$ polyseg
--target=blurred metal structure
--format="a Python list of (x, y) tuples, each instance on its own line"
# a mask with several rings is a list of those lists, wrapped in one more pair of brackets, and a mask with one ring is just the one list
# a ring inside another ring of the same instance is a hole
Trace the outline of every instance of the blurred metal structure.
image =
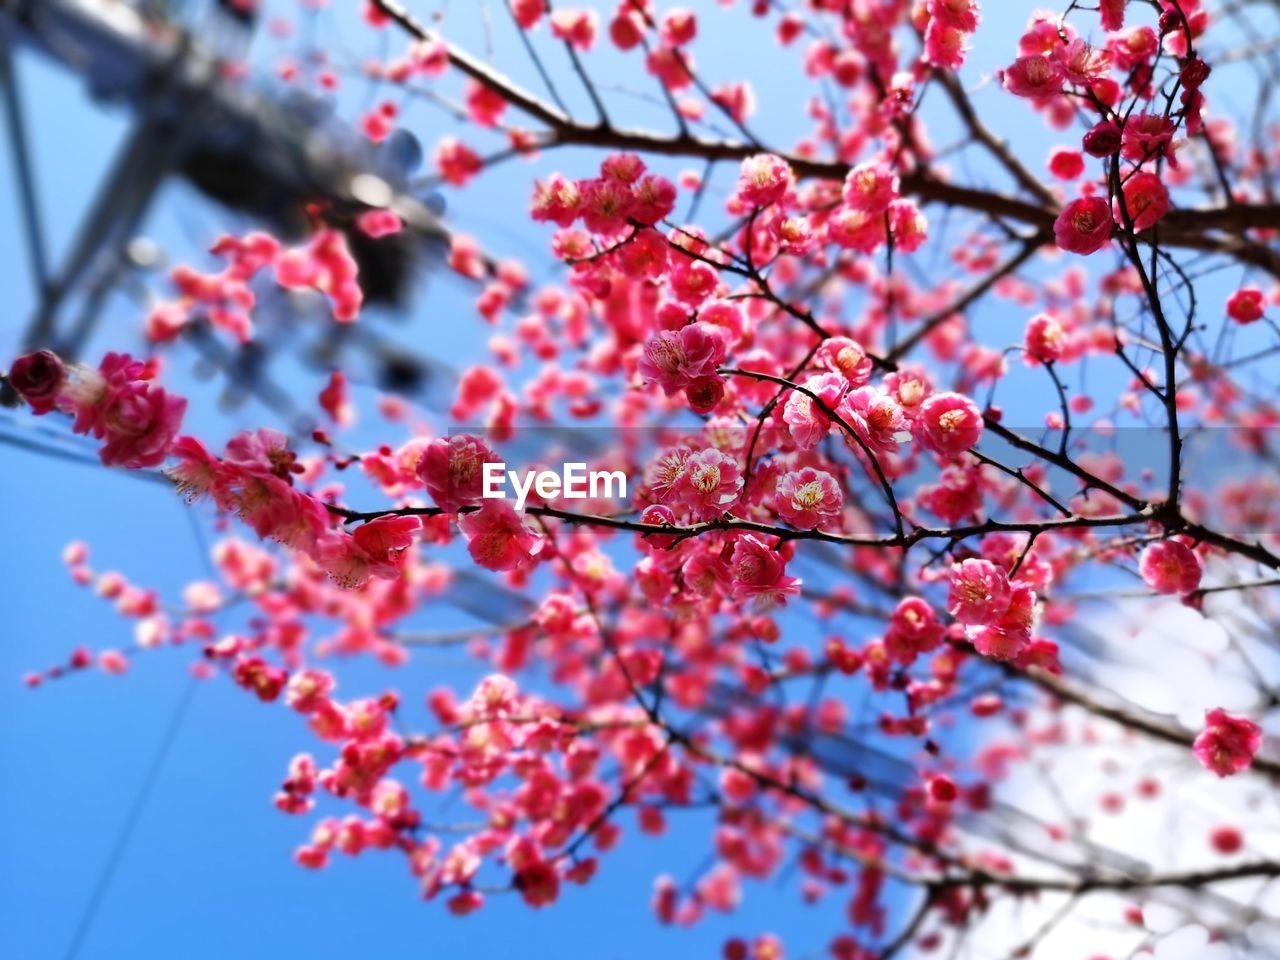
[[(196, 30), (182, 25), (164, 0), (0, 0), (0, 73), (8, 142), (38, 304), (23, 339), (26, 348), (52, 346), (74, 357), (90, 333), (109, 290), (130, 262), (130, 245), (158, 191), (168, 178), (182, 178), (205, 196), (289, 237), (306, 231), (310, 209), (321, 208), (329, 221), (346, 225), (368, 301), (397, 303), (405, 296), (424, 248), (446, 244), (449, 237), (430, 205), (412, 193), (411, 176), (422, 151), (409, 134), (400, 132), (378, 146), (335, 118), (328, 99), (239, 76), (252, 22), (244, 7), (222, 3), (206, 11), (222, 29)], [(128, 107), (132, 126), (79, 225), (70, 249), (58, 265), (52, 265), (40, 212), (40, 186), (32, 160), (24, 103), (14, 55), (18, 49), (32, 49), (79, 76), (95, 101)], [(356, 214), (370, 207), (390, 207), (405, 220), (409, 230), (374, 243), (350, 227)], [(72, 300), (80, 300), (78, 316), (67, 317)]]

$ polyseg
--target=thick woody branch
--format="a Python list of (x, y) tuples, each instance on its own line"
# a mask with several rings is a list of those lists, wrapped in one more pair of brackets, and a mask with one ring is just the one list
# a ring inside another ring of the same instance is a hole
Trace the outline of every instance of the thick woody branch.
[[(674, 156), (696, 157), (709, 161), (739, 161), (762, 151), (760, 145), (729, 139), (710, 139), (687, 132), (669, 136), (645, 130), (622, 128), (603, 121), (593, 124), (577, 121), (455, 45), (446, 43), (450, 63), (463, 73), (502, 96), (508, 102), (550, 129), (541, 146), (580, 145)], [(1160, 241), (1163, 245), (1227, 254), (1280, 278), (1280, 252), (1240, 235), (1248, 229), (1275, 226), (1280, 204), (1237, 204), (1220, 208), (1172, 211), (1161, 224)], [(919, 169), (901, 174), (901, 191), (925, 204), (934, 203), (968, 210), (1031, 227), (1041, 236), (1050, 237), (1058, 209), (1044, 194), (1044, 188), (1026, 171), (1014, 177), (1041, 199), (1038, 203), (940, 180)], [(818, 160), (776, 150), (788, 162), (798, 177), (840, 180), (849, 172), (849, 164), (834, 160)], [(410, 35), (420, 40), (440, 40), (437, 35), (415, 19), (397, 0), (373, 0), (373, 4)], [(992, 146), (1000, 143), (988, 133)]]
[(982, 297), (1002, 279), (1012, 274), (1033, 257), (1040, 247), (1048, 241), (1048, 234), (1041, 232), (1024, 240), (1017, 252), (965, 291), (955, 302), (920, 322), (907, 337), (903, 338), (885, 357), (886, 363), (895, 363), (900, 360), (939, 326), (951, 317), (962, 312)]
[[(545, 506), (527, 506), (524, 512), (531, 517), (556, 519), (568, 523), (631, 532), (643, 535), (682, 539), (714, 533), (753, 533), (785, 540), (802, 540), (823, 542), (853, 547), (892, 548), (908, 548), (929, 540), (960, 540), (995, 532), (1041, 534), (1057, 530), (1089, 528), (1110, 528), (1149, 523), (1152, 517), (1145, 514), (1121, 514), (1091, 517), (1076, 516), (1039, 521), (1013, 522), (991, 520), (969, 525), (943, 528), (919, 527), (902, 534), (866, 537), (844, 535), (815, 530), (799, 530), (727, 516), (686, 526), (662, 526), (616, 516), (581, 514)], [(330, 504), (328, 510), (348, 522), (366, 522), (387, 516), (440, 516), (447, 513), (438, 507), (404, 507), (362, 512)], [(457, 513), (472, 513), (478, 507), (461, 507)]]
[(954, 72), (947, 70), (936, 70), (934, 75), (942, 86), (948, 97), (975, 140), (982, 144), (1005, 168), (1021, 187), (1039, 199), (1044, 206), (1051, 209), (1056, 208), (1057, 200), (1053, 193), (1021, 163), (1004, 142), (1000, 141), (979, 118), (968, 95)]
[[(1196, 734), (1172, 720), (1134, 710), (1118, 704), (1105, 702), (1089, 692), (1045, 670), (1033, 667), (1023, 671), (1007, 666), (1005, 671), (1012, 675), (1025, 677), (1059, 700), (1079, 707), (1094, 715), (1156, 739), (1188, 749), (1194, 744)], [(1280, 780), (1280, 761), (1261, 756), (1255, 756), (1251, 769), (1274, 780)]]
[(860, 851), (789, 825), (782, 828), (798, 840), (827, 849), (862, 866), (889, 874), (901, 882), (935, 891), (960, 888), (982, 888), (997, 887), (1013, 893), (1053, 892), (1081, 895), (1100, 892), (1132, 892), (1167, 887), (1201, 889), (1215, 884), (1248, 879), (1269, 879), (1280, 877), (1280, 862), (1271, 860), (1255, 860), (1227, 866), (1174, 872), (1107, 876), (1096, 874), (1079, 877), (1018, 877), (978, 868), (966, 868), (958, 859), (952, 872), (908, 872), (895, 869), (880, 859), (869, 857)]

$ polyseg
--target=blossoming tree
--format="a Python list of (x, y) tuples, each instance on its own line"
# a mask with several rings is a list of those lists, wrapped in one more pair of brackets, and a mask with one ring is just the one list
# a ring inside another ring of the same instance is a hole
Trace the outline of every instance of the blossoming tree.
[[(268, 425), (219, 445), (185, 433), (181, 376), (164, 365), (169, 346), (196, 327), (237, 344), (254, 338), (262, 288), (316, 292), (334, 324), (362, 324), (362, 281), (347, 236), (390, 237), (403, 228), (396, 209), (313, 210), (313, 234), (299, 243), (257, 232), (216, 241), (217, 269), (180, 265), (145, 318), (146, 360), (115, 351), (88, 365), (43, 349), (15, 359), (6, 380), (29, 409), (92, 439), (105, 466), (163, 473), (195, 509), (232, 519), (215, 551), (219, 582), (194, 581), (170, 614), (144, 586), (93, 572), (86, 545), (67, 548), (69, 570), (139, 621), (134, 649), (74, 650), (68, 662), (27, 676), (32, 687), (94, 664), (114, 673), (154, 646), (189, 644), (199, 673), (305, 717), (312, 741), (286, 764), (275, 806), (305, 821), (320, 797), (347, 810), (311, 823), (296, 860), (318, 870), (343, 853), (400, 856), (421, 893), (461, 916), (504, 894), (546, 908), (604, 869), (623, 832), (661, 833), (675, 817), (705, 822), (709, 866), (689, 880), (655, 877), (651, 910), (665, 924), (738, 907), (744, 879), (785, 876), (821, 919), (820, 933), (745, 929), (723, 955), (778, 960), (789, 949), (853, 960), (954, 951), (973, 941), (988, 956), (1101, 956), (1067, 919), (1104, 899), (1129, 957), (1159, 941), (1142, 908), (1161, 903), (1244, 955), (1280, 918), (1269, 890), (1280, 860), (1230, 819), (1171, 858), (1097, 834), (1077, 804), (1178, 803), (1172, 784), (1241, 780), (1253, 796), (1280, 776), (1261, 729), (1274, 711), (1280, 551), (1274, 457), (1280, 141), (1269, 105), (1276, 55), (1250, 4), (1108, 0), (1046, 12), (968, 0), (756, 0), (687, 9), (631, 0), (600, 8), (535, 0), (501, 2), (544, 93), (519, 83), (395, 0), (370, 0), (362, 20), (384, 54), (363, 67), (385, 97), (355, 122), (376, 143), (405, 123), (396, 95), (428, 96), (463, 118), (474, 136), (440, 138), (431, 154), (437, 177), (467, 203), (497, 164), (531, 159), (526, 216), (542, 225), (558, 267), (541, 278), (457, 235), (448, 264), (477, 283), (476, 322), (493, 324), (492, 360), (462, 372), (450, 423), (417, 428), (403, 401), (383, 399), (383, 445), (351, 450), (340, 439), (354, 402), (341, 371), (318, 394), (332, 428), (292, 437)], [(1139, 617), (1184, 616), (1174, 646), (1210, 629), (1229, 637), (1200, 668), (1249, 679), (1251, 696), (1204, 709), (1195, 724), (1145, 708), (1108, 681), (1107, 651), (1082, 652), (1078, 627), (1099, 594), (1136, 603)], [(579, 503), (533, 493), (524, 511), (483, 494), (484, 467), (520, 438), (574, 423), (599, 438), (590, 460), (634, 477), (627, 499)], [(811, 83), (804, 138), (780, 144), (757, 133), (755, 77), (704, 77), (694, 53), (744, 30), (765, 31)], [(340, 653), (407, 665), (414, 645), (461, 642), (492, 671), (474, 690), (420, 689), (409, 665), (399, 690), (354, 697), (342, 690)], [(1123, 788), (1028, 799), (1014, 785), (1030, 772), (1052, 781), (1055, 757), (1141, 749), (1156, 767)], [(512, 619), (456, 635), (409, 630), (414, 617), (481, 575)], [(667, 114), (665, 129), (633, 126), (594, 60), (605, 49), (643, 65)], [(985, 90), (965, 64), (983, 38), (980, 17), (1030, 19)], [(473, 815), (460, 836), (428, 826), (437, 797), (460, 788)], [(282, 68), (283, 82), (333, 88), (338, 77), (321, 57)], [(1041, 913), (1029, 931), (987, 921), (1021, 906)], [(1002, 136), (1021, 126), (1054, 143), (1048, 154)], [(226, 634), (217, 617), (238, 602), (255, 615)], [(960, 137), (944, 148), (930, 134), (933, 120)], [(568, 108), (567, 84), (577, 84), (589, 114)], [(656, 171), (674, 158), (695, 168), (672, 178)], [(1259, 91), (1244, 115), (1231, 86)], [(1230, 626), (1246, 609), (1253, 631)]]

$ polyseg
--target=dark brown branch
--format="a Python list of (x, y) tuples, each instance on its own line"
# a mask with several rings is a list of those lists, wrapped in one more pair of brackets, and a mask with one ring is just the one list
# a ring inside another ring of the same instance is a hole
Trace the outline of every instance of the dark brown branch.
[[(1077, 706), (1098, 717), (1112, 721), (1124, 727), (1190, 750), (1197, 735), (1173, 721), (1153, 715), (1137, 712), (1116, 704), (1103, 702), (1090, 693), (1042, 669), (1033, 667), (1023, 671), (1007, 666), (1005, 672), (1025, 677), (1061, 701)], [(1280, 761), (1257, 755), (1250, 769), (1274, 780), (1280, 779)]]
[[(543, 146), (570, 145), (593, 146), (663, 155), (698, 157), (708, 161), (744, 159), (765, 149), (758, 145), (729, 139), (709, 139), (684, 131), (670, 136), (644, 130), (618, 127), (611, 124), (586, 124), (575, 120), (453, 44), (446, 44), (450, 63), (465, 74), (504, 97), (509, 103), (550, 128), (552, 134)], [(1237, 204), (1229, 207), (1169, 212), (1161, 226), (1161, 242), (1166, 245), (1228, 254), (1280, 277), (1280, 252), (1240, 236), (1244, 230), (1275, 225), (1279, 204)], [(901, 191), (925, 204), (937, 203), (982, 213), (1006, 221), (1025, 224), (1048, 236), (1058, 212), (1055, 205), (1025, 201), (993, 191), (962, 186), (934, 178), (926, 171), (916, 170), (901, 175)], [(848, 163), (807, 158), (790, 153), (775, 151), (789, 162), (797, 177), (842, 180), (850, 169)], [(397, 0), (373, 0), (375, 5), (410, 35), (423, 40), (439, 40), (436, 34), (417, 21)], [(1216, 229), (1228, 236), (1213, 235)]]
[(899, 361), (936, 328), (952, 316), (965, 310), (982, 297), (1002, 279), (1014, 273), (1036, 253), (1040, 247), (1050, 240), (1050, 233), (1040, 232), (1025, 240), (1017, 252), (968, 289), (953, 303), (922, 321), (916, 328), (887, 354), (886, 361), (892, 363)]

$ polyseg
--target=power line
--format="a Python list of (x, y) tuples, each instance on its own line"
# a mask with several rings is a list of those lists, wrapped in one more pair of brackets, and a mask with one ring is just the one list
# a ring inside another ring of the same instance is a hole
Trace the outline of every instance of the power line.
[(74, 960), (79, 954), (126, 851), (189, 709), (196, 689), (201, 681), (192, 674), (181, 697), (175, 705), (136, 797), (117, 833), (109, 854), (75, 929), (73, 937), (64, 955), (64, 960)]

